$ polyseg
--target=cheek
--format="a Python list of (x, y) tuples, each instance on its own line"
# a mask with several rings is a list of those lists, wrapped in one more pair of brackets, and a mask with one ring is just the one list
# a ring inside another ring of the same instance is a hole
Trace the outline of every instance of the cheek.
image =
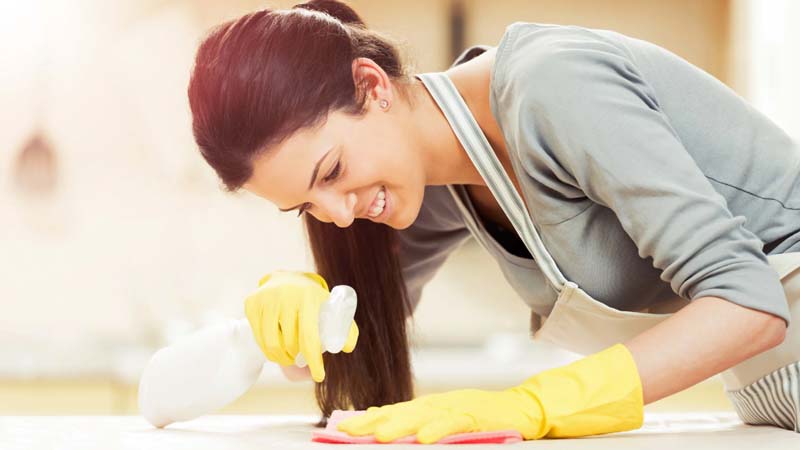
[(307, 211), (306, 214), (310, 214), (317, 220), (324, 223), (331, 223), (332, 221), (329, 217), (321, 213), (317, 212), (315, 212)]

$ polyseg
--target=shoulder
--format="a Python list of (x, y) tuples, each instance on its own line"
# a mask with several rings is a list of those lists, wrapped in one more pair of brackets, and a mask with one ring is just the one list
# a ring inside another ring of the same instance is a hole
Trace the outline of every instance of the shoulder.
[(522, 120), (542, 133), (553, 127), (569, 131), (575, 139), (591, 139), (598, 127), (602, 127), (645, 109), (658, 109), (658, 101), (654, 90), (637, 64), (631, 50), (636, 45), (632, 39), (615, 32), (573, 26), (543, 25), (518, 22), (509, 26), (500, 43), (496, 54), (490, 87), (490, 105), (499, 122), (513, 126)]
[(578, 56), (592, 60), (617, 57), (630, 57), (630, 52), (626, 47), (630, 38), (623, 35), (609, 30), (595, 29), (571, 25), (557, 25), (520, 22), (515, 22), (507, 27), (498, 45), (498, 61), (506, 64), (518, 63), (527, 64), (556, 60), (569, 60), (573, 57)]
[(625, 37), (615, 32), (572, 26), (517, 22), (508, 26), (498, 46), (493, 69), (492, 85), (498, 94), (513, 94), (515, 98), (532, 96), (544, 100), (557, 100), (569, 95), (578, 96), (597, 88), (597, 84), (611, 83), (622, 80), (630, 73), (636, 72), (632, 58), (626, 46)]

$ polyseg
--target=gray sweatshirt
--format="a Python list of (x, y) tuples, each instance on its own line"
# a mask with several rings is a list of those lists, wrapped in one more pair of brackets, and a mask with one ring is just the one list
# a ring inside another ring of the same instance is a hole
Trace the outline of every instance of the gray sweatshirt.
[[(659, 46), (610, 31), (559, 25), (516, 23), (508, 26), (497, 48), (490, 89), (491, 110), (502, 131), (526, 205), (545, 245), (564, 275), (598, 300), (616, 309), (636, 311), (676, 294), (688, 300), (710, 295), (790, 320), (787, 302), (777, 274), (768, 264), (765, 254), (800, 251), (800, 146), (783, 131), (717, 79)], [(412, 226), (400, 232), (400, 259), (412, 304), (416, 307), (422, 289), (449, 255), (471, 235), (447, 186), (427, 186), (420, 214)], [(497, 262), (509, 283), (535, 314), (548, 315), (557, 296), (513, 230), (502, 230), (477, 216), (463, 185), (454, 185), (457, 194), (481, 228), (476, 238)], [(487, 49), (483, 45), (467, 49), (454, 64), (462, 63)]]

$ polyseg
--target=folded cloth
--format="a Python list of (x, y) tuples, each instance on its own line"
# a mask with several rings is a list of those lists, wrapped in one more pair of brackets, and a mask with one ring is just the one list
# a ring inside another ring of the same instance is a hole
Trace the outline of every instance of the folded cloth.
[[(373, 435), (365, 436), (352, 436), (335, 428), (339, 421), (352, 416), (363, 414), (365, 411), (350, 411), (334, 410), (324, 430), (315, 431), (312, 436), (312, 442), (343, 444), (372, 444), (381, 443)], [(460, 433), (446, 436), (435, 443), (439, 444), (503, 444), (514, 443), (522, 441), (522, 437), (518, 431), (514, 430), (481, 432)], [(389, 442), (389, 444), (419, 444), (415, 436), (409, 436)]]

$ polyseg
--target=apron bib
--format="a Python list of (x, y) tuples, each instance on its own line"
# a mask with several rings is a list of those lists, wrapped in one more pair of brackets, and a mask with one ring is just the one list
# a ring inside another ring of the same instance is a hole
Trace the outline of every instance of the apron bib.
[[(548, 282), (559, 294), (551, 312), (534, 336), (536, 340), (547, 341), (572, 352), (588, 355), (630, 339), (661, 322), (690, 302), (679, 295), (638, 312), (617, 310), (593, 298), (573, 282), (566, 279), (543, 244), (533, 223), (527, 208), (455, 86), (446, 74), (440, 73), (417, 74), (444, 114), (455, 134), (500, 206), (531, 253)], [(742, 420), (748, 423), (768, 423), (800, 432), (800, 338), (800, 252), (768, 256), (769, 264), (779, 273), (790, 307), (792, 324), (787, 330), (787, 338), (781, 345), (755, 356), (721, 373), (728, 395)], [(480, 236), (473, 218), (464, 208), (452, 187), (448, 186), (465, 219), (466, 224), (474, 236)]]

